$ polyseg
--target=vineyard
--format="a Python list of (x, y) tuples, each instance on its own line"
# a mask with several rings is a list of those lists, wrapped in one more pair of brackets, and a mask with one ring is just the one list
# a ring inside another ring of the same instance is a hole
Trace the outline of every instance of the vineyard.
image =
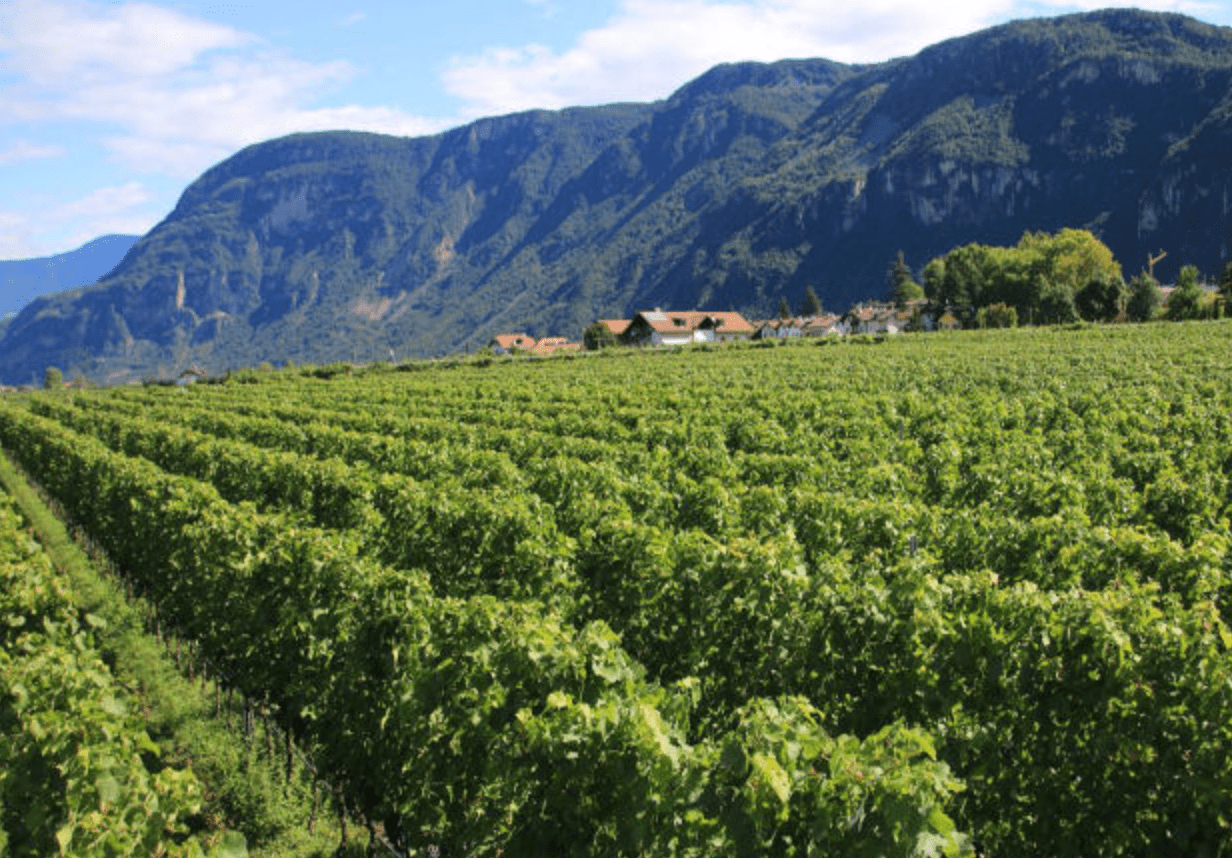
[(150, 740), (130, 698), (93, 645), (88, 630), (99, 618), (77, 611), (68, 582), (53, 567), (8, 496), (0, 495), (0, 614), (5, 621), (0, 633), (0, 722), (7, 740), (0, 744), (0, 855), (15, 854), (121, 855), (132, 854), (203, 855), (200, 845), (185, 836), (184, 818), (200, 809), (200, 788), (191, 771), (169, 767), (149, 768), (142, 756), (157, 756), (158, 748)]
[(0, 401), (0, 445), (122, 571), (126, 585), (236, 693), (259, 704), (371, 828), (406, 854), (475, 855), (1218, 855), (1232, 842), (1232, 531), (1232, 324), (1197, 323), (911, 336), (879, 342), (806, 343), (370, 367), (333, 366), (241, 374), (217, 384), (39, 393)]

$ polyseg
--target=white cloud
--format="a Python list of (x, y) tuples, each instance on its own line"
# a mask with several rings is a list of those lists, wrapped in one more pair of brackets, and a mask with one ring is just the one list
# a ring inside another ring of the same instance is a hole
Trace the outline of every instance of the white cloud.
[(51, 216), (59, 220), (69, 220), (93, 217), (101, 210), (127, 212), (151, 202), (154, 196), (146, 187), (137, 182), (130, 182), (120, 186), (99, 188), (80, 198), (53, 207), (50, 211)]
[(63, 221), (67, 228), (65, 232), (67, 247), (75, 248), (101, 235), (114, 234), (144, 234), (166, 213), (161, 210), (161, 199), (140, 183), (128, 183), (122, 186), (98, 189), (51, 212), (51, 218)]
[[(645, 101), (663, 98), (679, 86), (718, 63), (748, 60), (771, 61), (787, 58), (823, 57), (844, 62), (874, 62), (915, 53), (931, 44), (1012, 18), (1109, 5), (1107, 0), (1037, 0), (1029, 8), (1020, 0), (958, 0), (942, 3), (920, 0), (864, 0), (854, 4), (819, 3), (814, 0), (622, 0), (617, 13), (602, 27), (583, 33), (571, 48), (558, 53), (540, 45), (492, 47), (480, 54), (455, 59), (443, 75), (446, 89), (466, 102), (468, 116), (490, 115), (538, 107), (547, 108), (630, 100)], [(1138, 0), (1136, 6), (1201, 14), (1211, 4), (1176, 0)]]
[(20, 213), (0, 210), (0, 259), (27, 259), (39, 256), (33, 236), (34, 231), (29, 217)]
[[(81, 197), (56, 204), (34, 214), (12, 211), (0, 211), (0, 259), (34, 258), (75, 248), (98, 236), (108, 234), (143, 234), (151, 228), (160, 216), (161, 198), (137, 181), (118, 186), (98, 188)], [(58, 237), (54, 245), (49, 245), (43, 237), (52, 232)]]
[(10, 54), (11, 66), (39, 85), (76, 84), (107, 75), (142, 76), (171, 74), (192, 64), (199, 54), (212, 50), (238, 47), (252, 41), (252, 37), (233, 29), (196, 19), (153, 5), (138, 3), (101, 7), (74, 0), (15, 0), (9, 3), (7, 35), (0, 35), (0, 49)]
[[(681, 84), (719, 63), (747, 60), (769, 61), (794, 57), (823, 57), (848, 61), (883, 59), (917, 49), (933, 39), (978, 27), (990, 12), (990, 4), (952, 3), (943, 9), (911, 0), (877, 0), (838, 7), (805, 0), (757, 0), (753, 2), (707, 2), (703, 0), (624, 0), (617, 14), (602, 27), (583, 33), (571, 48), (559, 54), (539, 45), (493, 48), (480, 55), (457, 59), (445, 73), (446, 89), (467, 101), (471, 116), (533, 108), (627, 100), (652, 100), (664, 97)], [(1008, 0), (993, 0), (998, 12), (1008, 6)]]
[(63, 147), (56, 145), (43, 145), (32, 143), (26, 140), (17, 140), (0, 150), (0, 165), (35, 160), (57, 157), (67, 153)]
[(252, 35), (146, 3), (103, 6), (72, 0), (11, 0), (5, 34), (0, 35), (0, 48), (10, 72), (18, 74), (21, 82), (0, 93), (0, 116), (26, 121), (77, 120), (100, 124), (112, 130), (103, 141), (124, 166), (141, 172), (158, 172), (187, 179), (247, 144), (297, 131), (343, 128), (412, 135), (440, 131), (444, 122), (411, 116), (391, 108), (354, 106), (318, 108), (311, 106), (355, 73), (347, 62), (307, 63), (282, 55)]

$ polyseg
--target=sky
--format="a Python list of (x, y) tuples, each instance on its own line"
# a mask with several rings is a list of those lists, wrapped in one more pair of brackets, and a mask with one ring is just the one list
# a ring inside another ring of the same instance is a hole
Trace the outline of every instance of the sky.
[(0, 259), (32, 258), (71, 250), (105, 233), (143, 234), (170, 212), (183, 189), (206, 169), (249, 144), (298, 131), (353, 129), (411, 136), (435, 134), (478, 118), (529, 109), (660, 99), (719, 62), (819, 57), (846, 62), (874, 62), (915, 53), (930, 44), (1014, 19), (1124, 5), (1190, 14), (1209, 23), (1232, 27), (1232, 0), (1142, 0), (1135, 4), (1080, 0), (801, 0), (313, 0), (245, 2), (82, 0), (0, 0)]

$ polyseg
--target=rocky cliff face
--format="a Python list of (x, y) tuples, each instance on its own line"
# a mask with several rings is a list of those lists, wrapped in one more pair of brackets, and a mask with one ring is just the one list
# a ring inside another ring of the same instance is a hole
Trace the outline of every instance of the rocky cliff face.
[(0, 378), (22, 383), (53, 364), (113, 382), (140, 375), (169, 375), (194, 362), (214, 372), (260, 361), (398, 358), (475, 348), (505, 329), (577, 336), (588, 321), (655, 305), (772, 312), (781, 295), (796, 303), (810, 284), (832, 309), (884, 292), (886, 271), (900, 249), (916, 268), (959, 243), (1014, 243), (1023, 231), (1085, 226), (1099, 233), (1130, 272), (1161, 247), (1170, 251), (1163, 277), (1184, 262), (1213, 273), (1228, 253), (1232, 118), (1232, 32), (1176, 16), (1117, 11), (1013, 24), (935, 46), (911, 58), (863, 68), (819, 60), (718, 67), (660, 103), (532, 113), (481, 121), (432, 138), (410, 139), (343, 133), (294, 136), (248, 148), (210, 170), (187, 189), (174, 212), (137, 245), (99, 286), (38, 301), (18, 316), (0, 339)]

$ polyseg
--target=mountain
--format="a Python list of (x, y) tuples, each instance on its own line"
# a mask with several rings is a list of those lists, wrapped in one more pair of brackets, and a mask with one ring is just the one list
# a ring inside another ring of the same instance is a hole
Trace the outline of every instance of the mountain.
[(483, 120), (434, 137), (407, 139), (355, 133), (301, 134), (248, 147), (189, 185), (175, 209), (97, 285), (37, 300), (0, 336), (0, 378), (27, 382), (50, 363), (106, 381), (171, 374), (194, 362), (213, 372), (259, 362), (401, 358), (476, 348), (504, 330), (577, 336), (589, 321), (656, 305), (772, 313), (782, 295), (795, 304), (811, 284), (829, 309), (885, 292), (887, 271), (900, 249), (915, 268), (961, 243), (1014, 243), (1025, 230), (1093, 229), (1131, 273), (1162, 247), (1169, 255), (1155, 273), (1167, 280), (1183, 262), (1214, 273), (1227, 258), (1232, 171), (1232, 32), (1177, 15), (1120, 10), (1016, 22), (937, 45), (911, 57), (865, 67), (814, 60), (718, 66), (661, 102), (534, 112)]
[(0, 316), (7, 316), (15, 313), (38, 296), (65, 289), (96, 283), (112, 270), (138, 238), (138, 236), (108, 235), (93, 240), (75, 250), (47, 257), (28, 259), (0, 261)]

